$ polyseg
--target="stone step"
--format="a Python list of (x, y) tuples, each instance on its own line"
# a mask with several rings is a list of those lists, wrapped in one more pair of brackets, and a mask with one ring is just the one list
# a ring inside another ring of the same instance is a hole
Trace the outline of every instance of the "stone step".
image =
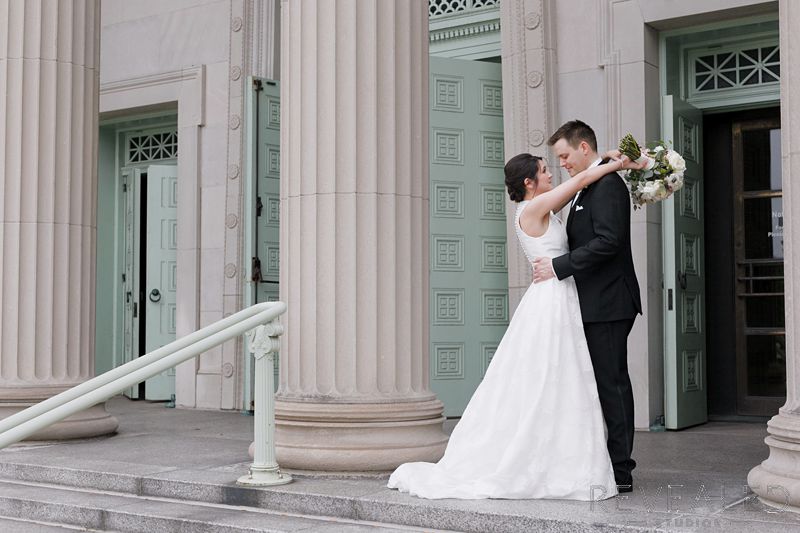
[(36, 520), (17, 519), (0, 517), (0, 530), (4, 533), (66, 533), (78, 531), (94, 531), (83, 527), (70, 526), (43, 522)]
[(247, 507), (188, 501), (63, 486), (26, 481), (2, 480), (0, 484), (0, 532), (42, 532), (80, 530), (130, 532), (240, 533), (314, 531), (333, 533), (345, 532), (349, 533), (378, 532), (394, 533), (412, 530), (408, 527), (344, 519), (335, 517), (307, 516)]
[[(276, 487), (255, 489), (236, 485), (235, 480), (247, 471), (247, 463), (200, 470), (153, 467), (149, 474), (141, 465), (103, 461), (81, 461), (80, 468), (68, 468), (55, 463), (56, 457), (48, 464), (34, 464), (23, 458), (15, 459), (10, 453), (0, 465), (0, 480), (16, 480), (84, 490), (103, 491), (152, 499), (166, 499), (191, 505), (219, 505), (296, 516), (306, 520), (344, 520), (356, 523), (367, 522), (393, 528), (458, 531), (470, 533), (547, 531), (616, 531), (614, 525), (608, 523), (615, 504), (613, 500), (593, 506), (589, 503), (552, 500), (482, 500), (478, 501), (448, 500), (421, 500), (386, 488), (386, 479), (366, 478), (343, 479), (331, 476), (307, 477), (296, 476), (294, 483)], [(675, 515), (651, 513), (642, 520), (624, 524), (620, 529), (629, 533), (652, 530)], [(43, 462), (49, 462), (50, 458), (41, 457)]]

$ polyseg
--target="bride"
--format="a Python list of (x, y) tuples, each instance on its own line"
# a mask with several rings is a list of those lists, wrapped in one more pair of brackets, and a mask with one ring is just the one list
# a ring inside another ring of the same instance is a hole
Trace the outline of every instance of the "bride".
[[(424, 499), (455, 498), (465, 499), (498, 498), (514, 499), (545, 498), (584, 500), (601, 500), (617, 494), (613, 469), (607, 450), (604, 423), (592, 365), (585, 338), (577, 292), (573, 277), (562, 280), (552, 279), (530, 286), (522, 298), (485, 374), (452, 434), (444, 455), (438, 463), (406, 463), (397, 468), (389, 479), (388, 486)], [(535, 257), (556, 257), (568, 252), (567, 236), (561, 221), (552, 213), (562, 209), (579, 190), (608, 174), (622, 169), (642, 167), (613, 151), (605, 154), (615, 159), (583, 171), (556, 187), (552, 187), (552, 176), (542, 158), (525, 153), (513, 157), (505, 166), (505, 181), (511, 200), (519, 203), (514, 220), (515, 229), (521, 246), (530, 262)]]

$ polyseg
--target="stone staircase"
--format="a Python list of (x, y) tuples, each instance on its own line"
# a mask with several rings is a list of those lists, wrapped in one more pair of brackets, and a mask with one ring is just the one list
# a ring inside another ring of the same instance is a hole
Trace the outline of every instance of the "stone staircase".
[[(319, 531), (323, 532), (400, 531), (526, 532), (533, 531), (614, 531), (614, 526), (605, 523), (582, 502), (566, 502), (575, 512), (564, 512), (563, 505), (552, 502), (421, 500), (385, 489), (385, 478), (298, 478), (291, 484), (278, 487), (257, 489), (237, 486), (232, 481), (247, 470), (246, 464), (202, 471), (168, 471), (144, 475), (119, 471), (113, 472), (6, 460), (0, 464), (0, 531), (60, 531), (74, 529), (98, 531), (215, 533)], [(625, 531), (636, 531), (641, 528), (624, 527)]]
[[(5, 464), (0, 481), (0, 530), (5, 533), (16, 532), (85, 531), (220, 533), (318, 531), (322, 532), (403, 531), (435, 531), (429, 528), (422, 529), (411, 526), (360, 520), (335, 502), (314, 502), (315, 498), (288, 498), (284, 495), (263, 498), (260, 490), (202, 483), (159, 482), (143, 477), (20, 464), (11, 466)], [(328, 516), (319, 515), (318, 503), (334, 514)], [(292, 503), (291, 499), (303, 499)]]

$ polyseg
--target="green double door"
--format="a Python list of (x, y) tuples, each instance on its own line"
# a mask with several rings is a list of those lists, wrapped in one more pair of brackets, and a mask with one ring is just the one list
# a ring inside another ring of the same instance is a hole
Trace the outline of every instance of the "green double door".
[(707, 358), (705, 324), (705, 290), (702, 138), (703, 112), (676, 97), (668, 95), (662, 98), (662, 124), (663, 140), (670, 144), (684, 157), (686, 164), (683, 188), (663, 203), (664, 243), (664, 293), (665, 308), (664, 323), (665, 345), (664, 367), (665, 377), (665, 425), (667, 429), (679, 429), (707, 422)]
[(505, 331), (509, 318), (507, 267), (506, 208), (503, 171), (504, 161), (501, 68), (499, 63), (447, 59), (430, 57), (430, 374), (431, 388), (444, 403), (446, 416), (460, 416), (483, 376)]
[[(126, 362), (153, 351), (175, 340), (176, 330), (177, 248), (177, 165), (151, 165), (146, 167), (123, 169), (125, 206), (124, 223), (124, 273), (123, 277), (124, 307), (124, 357)], [(145, 382), (144, 389), (136, 387), (128, 391), (127, 396), (151, 400), (170, 400), (175, 393), (175, 370), (169, 369)]]

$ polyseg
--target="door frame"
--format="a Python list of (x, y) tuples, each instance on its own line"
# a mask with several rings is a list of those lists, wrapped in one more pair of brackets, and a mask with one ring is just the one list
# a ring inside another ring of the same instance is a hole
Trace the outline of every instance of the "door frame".
[[(114, 159), (113, 194), (116, 206), (114, 213), (114, 258), (113, 265), (98, 265), (98, 268), (112, 268), (114, 273), (114, 286), (111, 295), (114, 315), (112, 369), (133, 359), (139, 350), (138, 321), (134, 323), (134, 336), (131, 346), (132, 354), (126, 353), (125, 340), (125, 322), (132, 319), (132, 310), (126, 308), (126, 283), (122, 276), (125, 272), (125, 230), (126, 188), (133, 189), (134, 195), (134, 219), (137, 225), (135, 233), (139, 232), (138, 223), (141, 219), (142, 204), (138, 184), (131, 181), (126, 184), (125, 179), (133, 180), (142, 173), (146, 173), (147, 167), (154, 164), (178, 166), (178, 158), (170, 158), (138, 163), (126, 163), (126, 141), (129, 135), (136, 133), (148, 134), (169, 131), (178, 131), (177, 115), (173, 112), (165, 112), (121, 120), (117, 119), (103, 123), (102, 127), (113, 127), (114, 145)], [(139, 262), (137, 258), (134, 262), (134, 275), (130, 285), (135, 297), (140, 281)], [(125, 395), (135, 399), (143, 398), (144, 384), (140, 387), (131, 387)], [(138, 255), (139, 235), (135, 236), (134, 246)], [(98, 290), (98, 299), (110, 297)], [(108, 334), (98, 330), (97, 335)]]
[[(682, 57), (676, 62), (669, 62), (670, 53), (669, 46), (677, 46), (668, 42), (672, 39), (690, 38), (705, 32), (730, 31), (746, 24), (756, 24), (776, 22), (778, 18), (777, 12), (755, 16), (744, 19), (740, 18), (717, 22), (701, 24), (659, 32), (659, 94), (659, 110), (664, 96), (673, 93), (675, 82), (681, 87), (675, 96), (685, 98), (683, 82), (686, 76), (687, 65)], [(706, 115), (780, 106), (780, 99), (769, 99), (749, 101), (738, 98), (725, 102), (721, 100), (711, 105), (703, 105), (700, 110)], [(663, 355), (665, 364), (670, 346), (666, 328), (663, 328)], [(669, 382), (665, 365), (663, 386), (664, 409), (666, 410)], [(668, 237), (665, 226), (662, 222), (661, 232), (662, 246), (666, 247)], [(666, 290), (664, 290), (663, 305), (665, 318), (668, 304)], [(668, 259), (665, 252), (662, 272), (666, 272)], [(699, 151), (703, 151), (703, 139), (699, 138)], [(746, 39), (751, 34), (741, 34), (736, 37)], [(654, 426), (659, 429), (663, 429), (663, 422)], [(662, 276), (662, 287), (666, 284)], [(705, 288), (703, 298), (707, 298)], [(664, 114), (659, 112), (662, 119)]]
[[(123, 312), (125, 293), (121, 286), (121, 275), (124, 270), (124, 234), (125, 198), (123, 194), (124, 133), (154, 128), (175, 127), (177, 123), (176, 111), (164, 111), (155, 113), (141, 114), (135, 116), (117, 117), (102, 120), (99, 125), (98, 175), (97, 182), (97, 239), (96, 266), (98, 274), (96, 282), (96, 300), (97, 320), (95, 332), (95, 364), (99, 374), (124, 364), (124, 341)], [(174, 159), (168, 161), (172, 164), (178, 163)]]

